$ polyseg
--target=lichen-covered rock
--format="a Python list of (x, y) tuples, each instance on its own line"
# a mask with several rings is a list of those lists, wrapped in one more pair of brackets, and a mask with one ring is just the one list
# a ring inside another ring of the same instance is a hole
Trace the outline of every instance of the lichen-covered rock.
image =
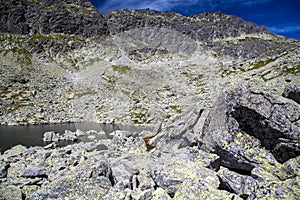
[(24, 169), (21, 176), (24, 177), (28, 178), (41, 177), (47, 177), (47, 175), (46, 168), (27, 168), (25, 169)]
[(193, 162), (185, 161), (175, 160), (168, 164), (161, 166), (155, 173), (153, 178), (157, 185), (165, 190), (169, 194), (174, 197), (174, 195), (182, 183), (186, 180), (194, 180), (199, 181), (199, 183), (203, 184), (203, 187), (210, 188), (218, 188), (219, 184), (219, 180), (215, 172), (206, 168), (200, 166)]
[(189, 146), (196, 146), (198, 141), (195, 135), (193, 138), (193, 133), (190, 132), (195, 125), (198, 121), (200, 117), (203, 110), (201, 109), (191, 109), (178, 116), (171, 121), (168, 126), (163, 128), (159, 134), (152, 138), (149, 142), (149, 144), (159, 149), (166, 151), (172, 150), (173, 148)]
[(161, 188), (157, 188), (152, 194), (152, 199), (155, 200), (171, 200), (171, 198), (165, 190)]
[(246, 198), (253, 193), (254, 193), (257, 186), (256, 180), (250, 176), (242, 175), (235, 172), (231, 171), (226, 168), (221, 167), (221, 168), (218, 172), (219, 178), (220, 176), (221, 185), (220, 187), (227, 190), (227, 191), (231, 191), (236, 194), (237, 194), (241, 197)]
[(289, 159), (297, 156), (300, 152), (299, 146), (300, 136), (300, 127), (295, 121), (299, 120), (300, 107), (293, 102), (287, 101), (283, 98), (247, 91), (243, 88), (239, 88), (219, 98), (207, 119), (203, 134), (201, 137), (202, 148), (211, 150), (215, 149), (221, 157), (224, 165), (230, 167), (229, 165), (235, 166), (236, 169), (250, 170), (257, 164), (262, 162), (261, 157), (264, 157), (271, 163), (277, 162), (272, 158), (274, 156), (278, 162), (283, 163)]
[(22, 199), (22, 192), (20, 188), (16, 186), (12, 185), (8, 185), (4, 183), (0, 183), (1, 184), (0, 187), (0, 199), (11, 200), (17, 200)]
[(17, 145), (8, 150), (4, 152), (3, 156), (2, 157), (4, 161), (18, 160), (26, 150), (27, 148), (25, 146), (19, 145)]
[(225, 199), (230, 200), (234, 199), (235, 200), (241, 200), (241, 198), (240, 198), (235, 194), (230, 193), (224, 190), (219, 190), (213, 187), (209, 187), (206, 185), (202, 185), (204, 184), (200, 181), (190, 180), (189, 179), (184, 181), (178, 189), (173, 199), (179, 200), (182, 199), (196, 200), (200, 199), (221, 200)]

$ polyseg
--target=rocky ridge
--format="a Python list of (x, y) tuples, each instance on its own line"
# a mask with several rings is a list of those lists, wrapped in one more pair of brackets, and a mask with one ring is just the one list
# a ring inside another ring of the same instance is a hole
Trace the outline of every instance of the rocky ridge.
[[(92, 140), (63, 147), (56, 147), (55, 143), (42, 147), (26, 147), (18, 145), (0, 155), (0, 199), (56, 199), (60, 198), (77, 199), (278, 199), (296, 199), (299, 195), (300, 116), (299, 103), (299, 77), (300, 41), (276, 36), (265, 29), (236, 17), (223, 14), (206, 12), (198, 15), (186, 17), (175, 13), (146, 10), (118, 10), (100, 15), (89, 1), (26, 1), (1, 1), (0, 70), (0, 120), (2, 124), (17, 125), (87, 121), (106, 123), (158, 124), (155, 130), (136, 133), (121, 131), (115, 132), (112, 139), (98, 139), (93, 135), (89, 135)], [(88, 23), (92, 29), (85, 28)], [(43, 23), (46, 18), (50, 23)], [(77, 134), (67, 132), (72, 136)]]

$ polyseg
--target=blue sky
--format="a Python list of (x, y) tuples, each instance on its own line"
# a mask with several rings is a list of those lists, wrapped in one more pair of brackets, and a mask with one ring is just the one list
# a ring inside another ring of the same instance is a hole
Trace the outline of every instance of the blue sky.
[(240, 17), (247, 21), (253, 22), (261, 26), (267, 27), (271, 32), (291, 38), (295, 38), (300, 40), (300, 0), (187, 0), (183, 1), (179, 0), (92, 0), (92, 2), (98, 9), (101, 13), (122, 8), (135, 9), (141, 9), (148, 8), (160, 11), (171, 11), (180, 13), (184, 15), (198, 14), (204, 11), (219, 11)]

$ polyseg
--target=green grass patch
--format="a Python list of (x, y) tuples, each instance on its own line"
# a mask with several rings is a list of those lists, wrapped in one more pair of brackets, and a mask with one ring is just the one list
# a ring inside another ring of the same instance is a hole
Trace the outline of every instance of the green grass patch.
[(105, 76), (107, 75), (103, 75), (101, 76), (102, 78), (103, 79), (108, 83), (114, 86), (115, 86), (116, 82), (116, 77), (113, 75)]
[(113, 65), (112, 67), (113, 71), (115, 71), (122, 74), (129, 72), (131, 69), (129, 66), (123, 65)]
[(182, 110), (180, 106), (176, 105), (172, 105), (168, 107), (174, 111), (179, 114), (182, 113)]

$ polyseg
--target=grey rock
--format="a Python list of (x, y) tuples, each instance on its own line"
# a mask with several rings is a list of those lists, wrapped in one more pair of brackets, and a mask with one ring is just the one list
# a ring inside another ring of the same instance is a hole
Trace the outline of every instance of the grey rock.
[[(5, 1), (1, 1), (1, 5), (0, 9), (1, 13), (1, 26), (0, 28), (1, 32), (6, 32), (18, 34), (41, 33), (45, 34), (54, 33), (60, 33), (80, 35), (86, 36), (101, 35), (107, 34), (106, 22), (103, 17), (88, 0), (84, 0), (82, 1), (75, 1), (71, 2), (67, 1), (60, 2), (48, 1), (32, 2), (34, 1), (15, 1), (14, 3)], [(87, 28), (87, 24), (91, 25)]]
[(169, 195), (174, 196), (176, 192), (181, 185), (185, 180), (189, 180), (194, 181), (196, 180), (203, 184), (206, 189), (211, 188), (211, 187), (216, 189), (219, 185), (219, 180), (214, 171), (200, 166), (195, 163), (187, 161), (175, 160), (169, 164), (160, 167), (155, 173), (153, 177), (157, 185), (162, 188), (166, 190)]
[(247, 91), (242, 88), (239, 88), (219, 98), (207, 119), (205, 124), (203, 133), (200, 137), (200, 147), (207, 150), (216, 150), (222, 159), (222, 165), (229, 167), (233, 166), (237, 169), (251, 171), (261, 161), (256, 158), (255, 154), (259, 154), (263, 146), (267, 151), (265, 154), (266, 162), (274, 163), (273, 155), (278, 162), (284, 162), (291, 158), (296, 157), (299, 153), (300, 130), (298, 125), (293, 122), (299, 118), (299, 107), (290, 101), (286, 101), (282, 98), (264, 94)]
[(192, 129), (196, 124), (201, 116), (202, 110), (195, 109), (191, 109), (173, 119), (172, 120), (169, 125), (162, 129), (162, 131), (157, 135), (154, 138), (150, 139), (149, 144), (158, 149), (162, 149), (166, 150), (174, 148), (174, 146), (180, 146), (182, 147), (196, 144), (198, 142), (197, 141), (196, 137), (192, 138), (193, 137), (190, 137), (188, 131)]
[(78, 129), (77, 129), (75, 133), (76, 136), (82, 136), (86, 135), (86, 133)]
[(49, 132), (45, 132), (43, 136), (43, 141), (46, 142), (56, 142), (60, 139), (59, 138), (54, 131), (47, 131)]
[(69, 130), (65, 130), (64, 134), (61, 136), (60, 135), (60, 140), (66, 140), (73, 141), (77, 140), (76, 133)]
[(221, 200), (225, 199), (228, 200), (237, 199), (241, 200), (238, 195), (234, 194), (224, 190), (219, 190), (214, 187), (210, 187), (210, 186), (205, 184), (200, 180), (201, 181), (190, 180), (188, 179), (183, 182), (178, 189), (174, 197), (174, 199), (188, 199), (195, 200), (200, 199)]
[(16, 186), (12, 185), (6, 185), (5, 183), (1, 183), (0, 192), (0, 199), (11, 200), (22, 199), (22, 192), (20, 188)]
[(247, 198), (253, 193), (254, 193), (258, 185), (255, 179), (250, 176), (244, 176), (242, 175), (229, 170), (226, 168), (221, 167), (221, 168), (218, 172), (221, 182), (220, 187), (228, 191), (230, 191), (237, 194), (241, 197), (243, 198)]
[(171, 198), (165, 190), (159, 187), (159, 188), (156, 189), (152, 194), (152, 199), (155, 200), (171, 200)]
[(4, 152), (3, 157), (4, 161), (8, 161), (16, 159), (17, 161), (20, 157), (27, 149), (25, 146), (19, 145), (17, 145), (8, 150)]
[(47, 173), (45, 168), (38, 168), (34, 167), (36, 168), (28, 168), (24, 169), (21, 176), (28, 178), (41, 177), (47, 177)]

